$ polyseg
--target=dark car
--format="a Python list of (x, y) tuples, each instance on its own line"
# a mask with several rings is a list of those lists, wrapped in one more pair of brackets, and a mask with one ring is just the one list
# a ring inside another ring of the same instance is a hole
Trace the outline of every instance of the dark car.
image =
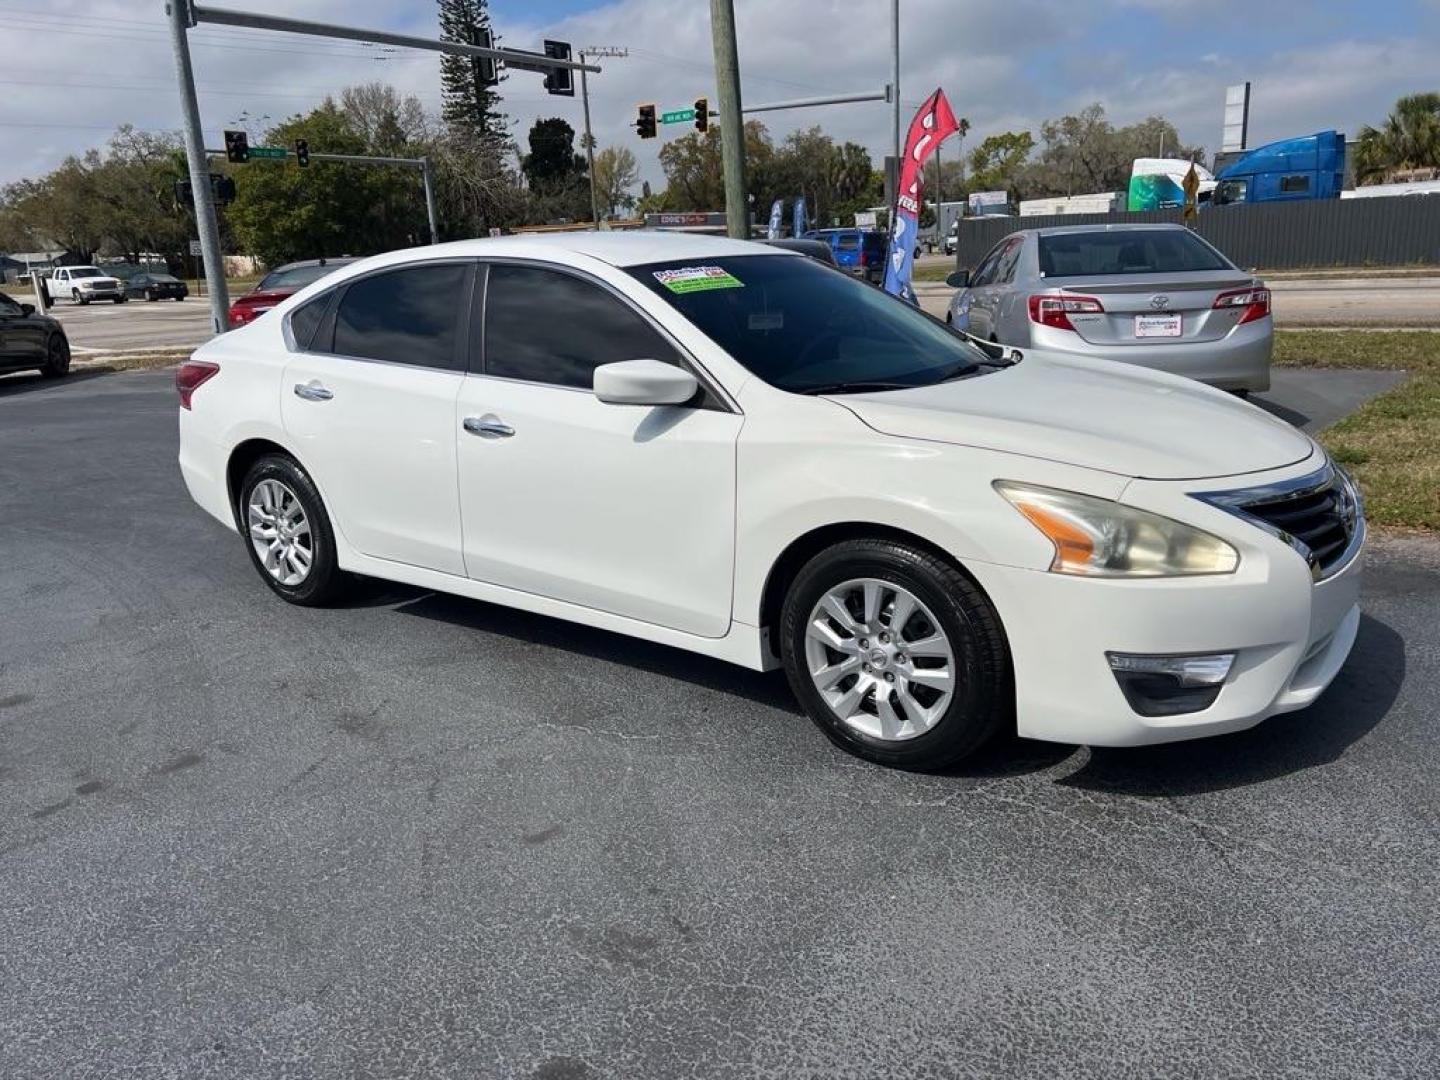
[(0, 373), (37, 370), (50, 379), (66, 375), (70, 365), (70, 348), (64, 330), (57, 319), (37, 313), (33, 304), (17, 302), (4, 293), (0, 293)]
[(358, 260), (351, 257), (299, 261), (284, 265), (269, 272), (260, 280), (252, 291), (234, 299), (229, 310), (229, 321), (232, 328), (246, 325), (296, 292), (341, 267)]
[(163, 299), (184, 300), (188, 295), (188, 288), (184, 282), (168, 274), (147, 272), (132, 276), (125, 284), (126, 296), (132, 298), (143, 298), (148, 301), (155, 301)]
[(796, 238), (780, 238), (762, 241), (769, 245), (800, 253), (832, 267), (838, 267), (833, 250), (828, 242), (818, 239)]

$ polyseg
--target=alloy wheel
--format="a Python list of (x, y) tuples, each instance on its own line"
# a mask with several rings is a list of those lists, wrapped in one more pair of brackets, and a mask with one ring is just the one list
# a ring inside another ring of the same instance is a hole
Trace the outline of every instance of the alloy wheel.
[(294, 587), (303, 583), (310, 572), (314, 559), (314, 540), (310, 525), (300, 500), (293, 490), (281, 481), (267, 478), (254, 485), (248, 501), (248, 528), (252, 545), (264, 569), (280, 585)]
[(889, 741), (904, 741), (928, 732), (943, 716), (954, 695), (956, 663), (953, 647), (936, 617), (918, 597), (902, 586), (871, 577), (845, 581), (826, 592), (813, 608), (806, 625), (805, 646), (807, 670), (824, 703), (838, 720), (863, 735)]

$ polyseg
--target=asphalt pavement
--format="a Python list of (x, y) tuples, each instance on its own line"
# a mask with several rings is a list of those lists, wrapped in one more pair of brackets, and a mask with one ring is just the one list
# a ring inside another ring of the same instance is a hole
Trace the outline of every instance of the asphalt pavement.
[(208, 299), (192, 295), (183, 301), (157, 301), (131, 300), (123, 304), (97, 303), (82, 306), (59, 300), (50, 308), (50, 314), (61, 320), (76, 356), (82, 357), (89, 353), (164, 348), (196, 347), (212, 336)]
[(1434, 1077), (1440, 1070), (1436, 883), (1440, 878), (1440, 629), (1440, 555), (1428, 541), (1372, 544), (1359, 641), (1347, 666), (1318, 705), (1231, 737), (1145, 750), (1109, 751), (1008, 740), (950, 776), (912, 775), (875, 768), (836, 751), (793, 706), (782, 678), (482, 603), (378, 585), (340, 610), (303, 610), (280, 603), (255, 576), (238, 539), (190, 504), (177, 471), (175, 405), (168, 372), (0, 380), (0, 990), (0, 1077), (515, 1077), (555, 1080), (703, 1077)]

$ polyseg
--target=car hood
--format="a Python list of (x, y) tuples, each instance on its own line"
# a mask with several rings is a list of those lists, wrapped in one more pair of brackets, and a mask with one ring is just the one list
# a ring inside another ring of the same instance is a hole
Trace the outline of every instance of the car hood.
[(1226, 476), (1287, 466), (1311, 455), (1315, 444), (1296, 428), (1231, 395), (1187, 380), (1106, 361), (1074, 362), (1027, 349), (1020, 364), (985, 375), (909, 390), (832, 396), (870, 427), (885, 434), (973, 446), (1071, 464), (1131, 477), (1154, 479), (1194, 479)]

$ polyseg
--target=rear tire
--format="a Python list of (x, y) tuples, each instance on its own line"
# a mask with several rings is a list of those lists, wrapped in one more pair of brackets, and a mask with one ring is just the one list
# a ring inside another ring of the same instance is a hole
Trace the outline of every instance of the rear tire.
[(47, 358), (45, 363), (40, 369), (42, 376), (48, 379), (56, 379), (62, 377), (68, 373), (70, 367), (71, 357), (67, 339), (62, 335), (57, 333), (51, 336), (47, 343)]
[(237, 519), (252, 563), (267, 585), (289, 603), (304, 606), (324, 606), (338, 601), (350, 587), (350, 576), (339, 568), (333, 531), (320, 494), (306, 471), (289, 456), (274, 454), (262, 457), (248, 470), (237, 497)]
[(997, 613), (977, 585), (949, 563), (916, 547), (888, 540), (862, 539), (835, 545), (812, 558), (795, 577), (785, 598), (780, 621), (781, 655), (793, 692), (812, 719), (837, 746), (881, 765), (916, 770), (941, 770), (976, 752), (1013, 716), (1013, 693), (1008, 645)]

